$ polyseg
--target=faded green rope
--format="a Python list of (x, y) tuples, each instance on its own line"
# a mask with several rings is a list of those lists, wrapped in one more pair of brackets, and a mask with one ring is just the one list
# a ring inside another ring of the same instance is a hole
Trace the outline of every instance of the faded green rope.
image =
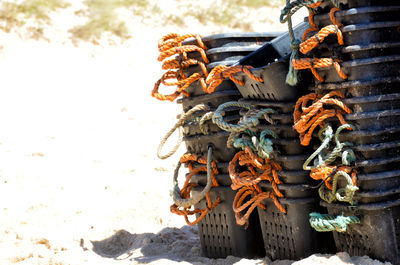
[(314, 213), (310, 213), (310, 217), (309, 221), (312, 228), (319, 232), (329, 232), (333, 231), (342, 232), (346, 232), (348, 226), (352, 224), (360, 224), (360, 220), (358, 217), (354, 216), (348, 216), (346, 217), (342, 215), (336, 216), (328, 214), (323, 214), (312, 212)]
[[(320, 131), (318, 134), (321, 141), (322, 142), (319, 148), (307, 159), (303, 165), (303, 170), (311, 170), (322, 166), (326, 166), (334, 162), (338, 157), (342, 157), (342, 164), (346, 165), (350, 165), (350, 163), (355, 161), (355, 157), (354, 152), (350, 149), (343, 150), (344, 147), (352, 146), (352, 143), (348, 142), (341, 143), (339, 139), (340, 133), (345, 129), (352, 128), (354, 131), (355, 127), (349, 124), (341, 125), (333, 135), (333, 130), (330, 124), (326, 124)], [(334, 139), (336, 145), (332, 151), (323, 157), (322, 154), (323, 150), (327, 148), (332, 139)], [(318, 161), (314, 161), (314, 166), (309, 166), (309, 165), (318, 155)]]
[(199, 122), (199, 126), (201, 131), (204, 135), (207, 135), (208, 133), (208, 129), (205, 125), (205, 122), (212, 119), (212, 117), (214, 114), (214, 112), (209, 112), (205, 114), (201, 117), (201, 118)]
[(199, 193), (193, 194), (191, 198), (185, 199), (182, 198), (180, 194), (181, 191), (178, 184), (178, 180), (179, 170), (181, 166), (182, 163), (179, 161), (176, 168), (174, 172), (173, 183), (173, 189), (171, 190), (171, 194), (173, 198), (174, 204), (178, 206), (179, 207), (188, 208), (196, 204), (202, 200), (211, 189), (212, 185), (212, 159), (213, 147), (209, 145), (208, 149), (207, 158), (207, 183), (203, 190)]
[[(235, 133), (236, 132), (241, 132), (253, 127), (257, 126), (259, 123), (259, 119), (265, 115), (275, 113), (275, 111), (271, 109), (267, 109), (257, 110), (251, 105), (246, 103), (236, 102), (226, 102), (228, 103), (221, 104), (214, 113), (212, 117), (212, 120), (217, 126), (226, 131)], [(237, 124), (232, 124), (226, 123), (223, 119), (222, 113), (225, 109), (230, 107), (237, 107), (246, 109), (250, 111), (254, 111), (256, 113), (250, 117), (245, 117), (247, 118), (242, 120)]]
[[(200, 111), (204, 111), (208, 109), (207, 105), (202, 104), (198, 104), (191, 109), (185, 113), (183, 113), (179, 119), (173, 127), (168, 132), (162, 139), (159, 145), (157, 150), (157, 154), (158, 158), (163, 159), (169, 158), (171, 156), (179, 149), (180, 144), (181, 144), (183, 139), (181, 138), (183, 137), (181, 128), (185, 123), (188, 119), (192, 118), (192, 116), (195, 112)], [(177, 142), (172, 150), (166, 154), (162, 155), (161, 153), (163, 148), (165, 144), (169, 138), (177, 129), (179, 130), (179, 134)]]
[(273, 146), (273, 142), (266, 136), (270, 136), (276, 139), (278, 138), (277, 134), (271, 130), (263, 130), (258, 138), (256, 134), (247, 130), (247, 134), (252, 138), (250, 139), (243, 137), (241, 137), (237, 134), (233, 134), (233, 137), (229, 139), (230, 143), (229, 145), (244, 150), (248, 148), (257, 153), (258, 156), (264, 159), (270, 159), (274, 151)]
[[(358, 187), (354, 185), (352, 179), (350, 175), (343, 171), (337, 171), (333, 177), (332, 184), (332, 190), (330, 190), (324, 185), (321, 186), (318, 191), (321, 198), (322, 199), (327, 202), (330, 203), (337, 201), (346, 202), (350, 203), (352, 206), (354, 203), (353, 198), (356, 191), (360, 190), (359, 189)], [(343, 177), (346, 180), (347, 184), (344, 188), (337, 189), (337, 184), (339, 177)]]

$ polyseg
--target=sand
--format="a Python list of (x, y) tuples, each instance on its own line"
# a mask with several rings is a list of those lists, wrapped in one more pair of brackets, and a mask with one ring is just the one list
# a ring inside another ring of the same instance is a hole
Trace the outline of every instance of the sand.
[[(0, 32), (0, 243), (0, 264), (58, 265), (107, 264), (115, 265), (132, 264), (354, 264), (384, 264), (365, 257), (350, 257), (345, 253), (327, 256), (317, 254), (300, 261), (271, 261), (267, 259), (250, 260), (233, 257), (215, 260), (201, 257), (197, 228), (187, 226), (182, 218), (169, 213), (169, 207), (172, 202), (169, 193), (172, 183), (172, 172), (180, 155), (185, 151), (183, 147), (170, 159), (163, 161), (156, 158), (156, 149), (161, 138), (170, 128), (181, 110), (179, 105), (168, 102), (159, 102), (149, 96), (154, 83), (162, 72), (157, 57), (156, 43), (160, 36), (177, 30), (170, 26), (161, 28), (143, 25), (136, 27), (134, 38), (122, 44), (110, 45), (108, 40), (96, 45), (81, 43), (77, 46), (73, 44), (63, 30), (71, 12), (64, 12), (48, 31), (50, 41), (25, 39), (18, 34)], [(208, 28), (199, 26), (195, 32), (204, 33)], [(188, 33), (187, 29), (180, 29), (180, 33)]]

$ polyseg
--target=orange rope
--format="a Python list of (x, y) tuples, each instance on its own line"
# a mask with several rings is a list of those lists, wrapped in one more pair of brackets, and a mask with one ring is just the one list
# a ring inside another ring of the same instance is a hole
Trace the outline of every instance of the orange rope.
[[(181, 36), (175, 33), (171, 33), (161, 38), (158, 44), (158, 49), (160, 53), (158, 60), (163, 62), (162, 69), (167, 71), (155, 84), (151, 94), (154, 97), (160, 100), (166, 100), (173, 101), (181, 95), (189, 96), (186, 90), (191, 84), (198, 80), (199, 80), (204, 91), (207, 91), (205, 79), (208, 75), (208, 72), (205, 64), (210, 63), (205, 52), (207, 48), (202, 41), (200, 36), (196, 34), (187, 34)], [(202, 73), (195, 73), (188, 77), (185, 76), (184, 69), (198, 64), (201, 67)], [(176, 86), (175, 92), (170, 94), (165, 95), (160, 93), (159, 90), (161, 84), (168, 86)], [(203, 61), (188, 58), (187, 55), (188, 52), (199, 52)], [(197, 45), (182, 45), (182, 42), (187, 39), (194, 37), (197, 41)], [(170, 80), (172, 79), (177, 80), (174, 82), (166, 82), (166, 80)], [(176, 58), (168, 59), (168, 58), (177, 54)]]
[(331, 177), (330, 175), (336, 170), (336, 172), (341, 171), (343, 171), (350, 175), (351, 172), (352, 181), (354, 186), (356, 186), (357, 175), (357, 171), (348, 166), (343, 166), (339, 167), (335, 166), (323, 166), (311, 170), (310, 177), (314, 179), (315, 180), (324, 180), (325, 184), (328, 189), (332, 190), (332, 184), (330, 183)]
[(299, 50), (304, 54), (306, 54), (312, 50), (325, 40), (325, 38), (331, 34), (337, 34), (339, 44), (342, 45), (344, 44), (343, 40), (343, 36), (341, 30), (335, 25), (328, 25), (321, 29), (318, 33), (304, 41), (304, 42), (300, 44), (300, 46)]
[[(333, 91), (323, 96), (319, 95), (315, 93), (312, 93), (301, 97), (296, 103), (293, 116), (294, 122), (294, 128), (300, 135), (300, 140), (302, 145), (306, 146), (310, 143), (312, 136), (313, 131), (315, 130), (317, 126), (323, 126), (326, 119), (337, 116), (341, 124), (348, 124), (344, 119), (343, 114), (353, 112), (339, 99), (343, 98), (343, 94), (337, 91)], [(338, 109), (324, 109), (324, 105), (330, 105), (335, 106), (340, 108)], [(309, 107), (308, 105), (311, 100), (312, 103)]]
[(303, 42), (306, 41), (307, 37), (310, 32), (313, 32), (318, 30), (318, 26), (315, 24), (314, 19), (315, 14), (312, 12), (309, 13), (308, 21), (309, 19), (310, 28), (306, 29), (304, 33), (303, 34)]
[[(247, 227), (250, 215), (258, 205), (260, 207), (266, 211), (266, 207), (262, 203), (265, 199), (269, 199), (269, 198), (273, 200), (276, 206), (281, 212), (286, 213), (286, 209), (281, 205), (277, 197), (274, 193), (270, 192), (262, 192), (260, 193), (255, 190), (254, 187), (249, 186), (245, 186), (240, 189), (237, 193), (234, 200), (233, 205), (233, 210), (235, 214), (236, 223), (239, 225), (244, 225)], [(252, 196), (250, 200), (249, 200), (244, 203), (244, 201), (248, 196)], [(240, 214), (247, 209), (248, 208), (245, 214)]]
[[(265, 210), (265, 206), (261, 202), (265, 199), (271, 198), (274, 202), (277, 208), (286, 214), (286, 211), (277, 198), (285, 196), (278, 190), (278, 184), (282, 184), (277, 172), (278, 170), (282, 170), (281, 166), (277, 163), (269, 159), (262, 159), (249, 148), (247, 148), (243, 151), (239, 151), (230, 162), (228, 169), (232, 182), (231, 186), (233, 190), (239, 190), (235, 197), (233, 207), (237, 224), (242, 225), (247, 224), (250, 215), (254, 209), (258, 206)], [(257, 185), (263, 180), (267, 180), (272, 183), (273, 192), (263, 192), (261, 188)], [(238, 165), (247, 167), (247, 171), (243, 171), (239, 173), (237, 167)], [(244, 203), (244, 199), (251, 195), (253, 197)], [(244, 215), (241, 214), (247, 207), (248, 209)]]
[(208, 93), (211, 93), (215, 91), (216, 87), (218, 87), (226, 78), (230, 78), (233, 82), (237, 83), (243, 86), (244, 82), (234, 77), (234, 74), (241, 72), (245, 73), (252, 79), (259, 82), (263, 82), (263, 79), (252, 74), (250, 70), (254, 68), (250, 66), (248, 66), (238, 65), (229, 67), (225, 65), (219, 65), (212, 70), (208, 76), (205, 82), (209, 85), (207, 89)]
[[(192, 189), (199, 185), (194, 183), (190, 183), (190, 181), (193, 176), (202, 172), (207, 172), (207, 167), (198, 165), (206, 165), (208, 161), (204, 158), (193, 154), (186, 154), (181, 157), (180, 162), (184, 164), (187, 164), (190, 172), (187, 176), (184, 184), (181, 190), (180, 194), (183, 199), (187, 199), (190, 198), (190, 193)], [(170, 211), (173, 213), (184, 217), (187, 224), (192, 226), (200, 222), (206, 215), (210, 211), (216, 207), (222, 200), (218, 197), (214, 203), (211, 201), (210, 192), (206, 193), (207, 208), (201, 209), (190, 210), (190, 208), (185, 208), (181, 209), (176, 205), (174, 204), (170, 206)], [(220, 186), (214, 177), (219, 173), (215, 162), (214, 161), (211, 163), (212, 169), (212, 175), (211, 173), (212, 181), (212, 187)], [(189, 215), (193, 215), (196, 214), (201, 214), (195, 221), (191, 222), (188, 217)]]
[(317, 73), (316, 69), (321, 68), (323, 68), (333, 66), (339, 75), (342, 79), (347, 79), (348, 77), (342, 70), (340, 64), (339, 65), (340, 60), (336, 60), (329, 58), (304, 58), (300, 59), (293, 59), (292, 62), (293, 67), (297, 70), (311, 69), (312, 72), (317, 79), (321, 82), (325, 80)]

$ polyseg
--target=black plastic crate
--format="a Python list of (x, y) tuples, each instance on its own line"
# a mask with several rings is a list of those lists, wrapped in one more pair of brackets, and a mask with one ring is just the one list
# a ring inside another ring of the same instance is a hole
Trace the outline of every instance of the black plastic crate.
[[(399, 75), (398, 69), (400, 69), (400, 55), (392, 55), (388, 56), (384, 56), (346, 61), (340, 63), (342, 71), (348, 76), (346, 80), (350, 81), (359, 80), (373, 80), (379, 78), (389, 77)], [(343, 80), (338, 74), (334, 67), (323, 68), (317, 69), (318, 74), (326, 80), (324, 81), (328, 83), (333, 82), (342, 82)]]
[(309, 88), (312, 90), (314, 90), (319, 93), (324, 94), (328, 93), (334, 90), (341, 92), (346, 98), (367, 96), (398, 93), (398, 88), (400, 84), (400, 75), (396, 74), (396, 75), (368, 80), (363, 80), (343, 81), (331, 83), (320, 83), (315, 86)]
[(344, 104), (350, 108), (353, 112), (357, 112), (376, 111), (382, 110), (399, 109), (400, 107), (400, 93), (394, 93), (392, 94), (388, 94), (368, 96), (360, 97), (346, 98), (342, 100)]
[[(247, 99), (259, 99), (271, 101), (291, 101), (295, 100), (305, 93), (306, 89), (305, 82), (301, 82), (296, 86), (291, 86), (285, 83), (289, 67), (289, 56), (285, 56), (277, 61), (272, 61), (271, 63), (259, 68), (252, 69), (251, 73), (263, 79), (263, 82), (261, 82), (254, 80), (244, 73), (235, 74), (237, 78), (244, 81), (244, 86), (237, 84), (236, 85), (243, 97)], [(301, 74), (300, 79), (306, 79), (307, 74), (304, 72), (300, 72)]]
[(298, 260), (309, 256), (315, 253), (321, 253), (323, 250), (323, 244), (327, 242), (326, 235), (319, 234), (310, 226), (308, 217), (311, 212), (318, 211), (319, 208), (314, 198), (279, 198), (280, 203), (286, 208), (287, 213), (283, 213), (277, 208), (272, 200), (264, 200), (263, 203), (266, 207), (266, 211), (258, 207), (258, 210), (266, 254), (266, 256), (274, 260)]
[[(227, 61), (237, 61), (241, 59), (251, 53), (260, 48), (262, 43), (256, 44), (258, 43), (248, 43), (248, 46), (234, 46), (222, 47), (212, 48), (205, 51), (207, 57), (210, 62)], [(203, 61), (200, 53), (196, 52), (191, 52), (186, 55), (190, 58), (198, 60)]]
[[(361, 24), (374, 22), (393, 21), (400, 20), (398, 14), (400, 11), (400, 5), (396, 5), (392, 6), (366, 6), (348, 9), (342, 10), (335, 12), (335, 17), (339, 23), (344, 24), (342, 25)], [(316, 14), (314, 17), (314, 21), (316, 25), (320, 28), (332, 24), (329, 13), (322, 14)]]
[(380, 129), (375, 129), (377, 130), (366, 128), (368, 129), (363, 130), (347, 131), (340, 134), (339, 138), (341, 142), (351, 142), (357, 145), (373, 144), (378, 141), (381, 143), (395, 141), (400, 139), (400, 127), (387, 127)]
[[(263, 244), (257, 212), (253, 212), (250, 217), (247, 229), (236, 224), (235, 215), (232, 208), (233, 203), (236, 192), (229, 187), (215, 187), (211, 189), (210, 194), (212, 201), (215, 201), (218, 196), (222, 201), (198, 223), (198, 228), (202, 251), (203, 255), (210, 258), (225, 258), (228, 256), (234, 256), (246, 258), (252, 258), (264, 256)], [(206, 201), (203, 200), (195, 205), (195, 209), (202, 209), (206, 208)], [(200, 192), (204, 188), (199, 186), (194, 188), (193, 193)]]
[[(291, 184), (294, 189), (298, 191), (301, 191), (310, 187), (304, 185), (312, 181), (309, 177), (309, 172), (301, 170), (293, 171), (285, 170), (281, 170), (277, 172), (280, 179), (284, 183), (283, 189), (287, 189)], [(230, 186), (232, 183), (230, 176), (228, 172), (228, 163), (218, 163), (218, 167), (220, 174), (215, 177), (218, 182), (221, 186)], [(192, 177), (191, 182), (201, 185), (205, 186), (207, 182), (207, 174), (198, 174), (193, 176)]]
[(364, 130), (368, 129), (371, 130), (382, 129), (390, 127), (396, 127), (400, 126), (400, 109), (388, 109), (390, 110), (371, 111), (365, 112), (361, 112), (349, 114), (344, 115), (345, 120), (355, 126), (359, 130)]
[(334, 232), (334, 237), (338, 251), (349, 253), (352, 256), (362, 256), (366, 255), (374, 259), (391, 262), (394, 265), (400, 265), (400, 199), (395, 200), (368, 204), (361, 204), (355, 207), (336, 204), (329, 204), (321, 202), (322, 205), (328, 209), (329, 214), (349, 216), (356, 216), (360, 218), (361, 223), (348, 226), (345, 233)]
[(370, 173), (381, 172), (385, 171), (398, 170), (400, 167), (400, 157), (398, 156), (390, 156), (382, 158), (367, 159), (369, 160), (356, 161), (355, 166), (356, 167), (358, 172), (362, 174), (362, 173), (366, 174)]
[[(370, 6), (394, 6), (398, 5), (398, 1), (396, 0), (341, 0), (339, 1), (340, 5), (340, 9), (345, 9), (361, 7)], [(320, 9), (326, 9), (329, 11), (333, 6), (332, 2), (328, 1), (324, 1), (321, 6)]]
[[(240, 46), (246, 46), (256, 44), (260, 44), (268, 42), (275, 38), (281, 34), (281, 32), (236, 32), (231, 33), (224, 33), (216, 34), (205, 36), (201, 38), (204, 44), (209, 48), (225, 47)], [(193, 38), (184, 41), (182, 45), (197, 45), (197, 40)]]
[(352, 60), (366, 58), (382, 56), (397, 54), (399, 54), (400, 45), (400, 41), (394, 41), (392, 42), (385, 42), (371, 43), (363, 45), (353, 45), (344, 47), (340, 49), (342, 56), (341, 56), (343, 60)]

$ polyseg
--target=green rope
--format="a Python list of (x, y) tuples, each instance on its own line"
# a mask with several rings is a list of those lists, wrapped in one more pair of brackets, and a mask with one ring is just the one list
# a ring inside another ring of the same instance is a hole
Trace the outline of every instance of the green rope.
[(205, 122), (212, 119), (212, 117), (214, 114), (214, 112), (209, 112), (205, 114), (204, 114), (201, 118), (199, 122), (199, 126), (201, 131), (204, 135), (207, 135), (208, 133), (208, 127), (205, 126)]
[[(259, 119), (265, 115), (275, 113), (275, 111), (271, 109), (256, 110), (252, 105), (246, 103), (236, 102), (228, 102), (219, 106), (212, 117), (212, 121), (219, 127), (224, 130), (230, 132), (241, 132), (253, 127), (257, 126), (259, 123)], [(237, 125), (233, 124), (226, 123), (223, 119), (222, 113), (225, 109), (230, 107), (237, 107), (246, 109), (250, 111), (254, 111), (255, 115), (252, 116), (240, 121)]]
[[(329, 203), (335, 202), (336, 201), (347, 202), (351, 204), (352, 205), (354, 204), (353, 199), (355, 192), (359, 190), (359, 188), (353, 184), (353, 182), (350, 176), (350, 175), (343, 171), (337, 171), (333, 177), (332, 190), (330, 190), (324, 185), (321, 186), (318, 191), (321, 198), (323, 200)], [(343, 188), (337, 189), (337, 184), (339, 177), (343, 177), (347, 182), (347, 185)]]
[[(311, 170), (322, 166), (326, 166), (334, 162), (338, 157), (342, 157), (342, 163), (345, 165), (350, 165), (350, 163), (355, 161), (355, 157), (354, 152), (350, 149), (343, 150), (344, 147), (352, 146), (352, 143), (348, 142), (341, 143), (339, 139), (340, 133), (345, 129), (351, 128), (355, 131), (355, 127), (353, 125), (347, 124), (340, 126), (333, 135), (333, 130), (330, 124), (326, 124), (320, 131), (318, 134), (321, 141), (322, 142), (319, 148), (307, 159), (303, 165), (303, 170)], [(329, 144), (332, 139), (334, 139), (336, 145), (334, 149), (329, 153), (323, 157), (321, 155), (324, 149), (328, 148)], [(318, 155), (318, 161), (314, 161), (315, 166), (308, 166)]]
[(191, 198), (185, 199), (183, 199), (180, 195), (181, 190), (180, 189), (178, 185), (178, 180), (179, 170), (181, 166), (182, 163), (179, 161), (176, 168), (174, 172), (173, 183), (173, 189), (171, 190), (171, 194), (173, 198), (174, 204), (178, 206), (179, 207), (188, 208), (196, 204), (202, 200), (211, 189), (212, 185), (212, 157), (213, 147), (209, 145), (208, 149), (207, 158), (207, 183), (203, 190), (199, 193), (195, 194), (193, 194)]
[[(162, 139), (158, 147), (157, 152), (157, 156), (161, 159), (166, 159), (175, 154), (183, 140), (182, 137), (183, 137), (181, 128), (185, 123), (188, 119), (191, 119), (193, 114), (198, 111), (203, 111), (208, 109), (207, 105), (202, 104), (198, 104), (187, 112), (182, 114), (181, 116), (174, 126), (168, 132)], [(178, 128), (179, 132), (178, 140), (174, 147), (171, 151), (166, 154), (162, 155), (161, 153), (163, 148), (165, 144), (169, 138)]]
[(239, 137), (238, 133), (233, 134), (233, 137), (229, 139), (230, 143), (228, 146), (232, 146), (236, 148), (240, 148), (243, 150), (249, 147), (253, 151), (257, 153), (259, 157), (266, 159), (270, 159), (274, 151), (272, 141), (266, 136), (270, 136), (276, 139), (278, 138), (277, 134), (271, 130), (263, 130), (258, 138), (255, 133), (247, 130), (246, 132), (252, 139), (248, 139), (243, 137)]
[(355, 216), (348, 216), (346, 217), (342, 215), (336, 216), (328, 214), (323, 214), (312, 212), (314, 213), (310, 213), (310, 219), (309, 219), (311, 227), (313, 227), (316, 231), (321, 232), (329, 232), (333, 231), (342, 232), (346, 232), (348, 226), (352, 224), (360, 224), (360, 219)]

